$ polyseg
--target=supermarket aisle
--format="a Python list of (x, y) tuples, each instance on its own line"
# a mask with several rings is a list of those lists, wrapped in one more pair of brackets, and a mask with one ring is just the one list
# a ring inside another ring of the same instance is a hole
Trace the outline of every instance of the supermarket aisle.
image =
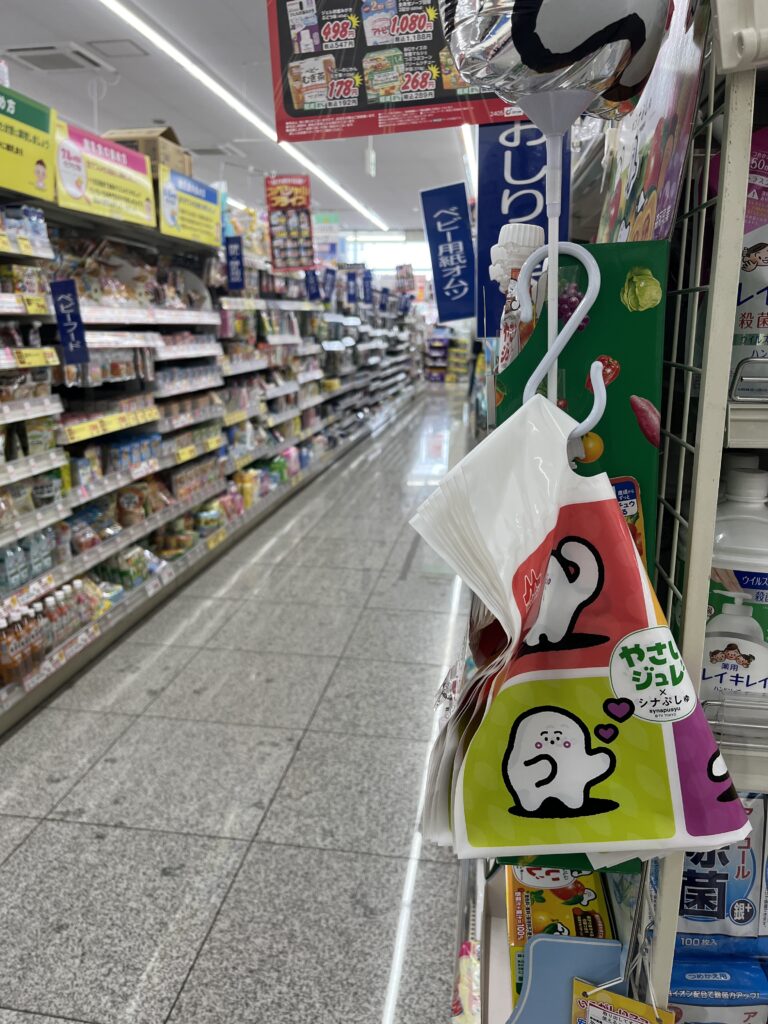
[(467, 603), (456, 580), (406, 525), (408, 517), (465, 447), (460, 405), (431, 394), (394, 428), (359, 447), (187, 587), (0, 746), (0, 979), (0, 1024), (62, 1019), (107, 1024), (248, 1024), (257, 1020), (280, 1024), (433, 1024), (449, 1019), (457, 875), (452, 858), (421, 843), (415, 825), (437, 687), (462, 638)]

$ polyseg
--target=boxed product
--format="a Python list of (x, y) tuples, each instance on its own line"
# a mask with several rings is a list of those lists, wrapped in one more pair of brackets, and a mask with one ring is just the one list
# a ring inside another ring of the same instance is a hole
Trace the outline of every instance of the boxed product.
[(368, 53), (363, 59), (363, 69), (366, 88), (369, 102), (384, 102), (390, 100), (398, 94), (405, 74), (405, 64), (403, 54), (400, 49), (394, 47), (389, 49)]
[(669, 1005), (675, 1013), (675, 1020), (681, 1024), (768, 1024), (768, 980), (760, 961), (725, 959), (719, 962), (693, 961), (676, 961), (673, 968)]
[(361, 11), (366, 42), (369, 47), (391, 44), (394, 38), (391, 29), (392, 21), (398, 14), (398, 7), (397, 0), (363, 0)]
[(167, 125), (142, 128), (115, 129), (103, 133), (104, 137), (112, 139), (129, 148), (144, 154), (150, 158), (153, 176), (158, 176), (158, 164), (162, 163), (172, 169), (190, 177), (193, 172), (192, 155), (180, 145), (178, 137), (173, 128)]
[(768, 953), (768, 912), (765, 888), (765, 796), (748, 794), (741, 798), (754, 831), (740, 843), (714, 851), (689, 853), (685, 857), (680, 903), (680, 916), (676, 943), (678, 951), (687, 957), (706, 956), (721, 958), (725, 955), (749, 956), (758, 954), (764, 946)]
[(508, 936), (513, 984), (513, 1001), (520, 994), (523, 978), (525, 946), (534, 935), (547, 934), (606, 939), (615, 938), (603, 880), (599, 874), (555, 868), (507, 866), (505, 870)]

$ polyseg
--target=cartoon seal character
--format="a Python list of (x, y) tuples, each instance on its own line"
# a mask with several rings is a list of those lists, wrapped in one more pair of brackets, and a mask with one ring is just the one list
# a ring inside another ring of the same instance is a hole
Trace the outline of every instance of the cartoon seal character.
[(521, 816), (548, 818), (573, 817), (614, 810), (618, 806), (614, 801), (591, 798), (590, 791), (596, 784), (608, 778), (615, 771), (616, 759), (612, 751), (605, 748), (592, 749), (590, 732), (581, 720), (566, 710), (556, 707), (542, 707), (525, 712), (518, 717), (512, 726), (508, 745), (502, 761), (503, 778), (516, 803), (510, 812)]
[(546, 581), (536, 620), (525, 637), (522, 653), (538, 650), (561, 650), (603, 643), (608, 637), (576, 632), (577, 622), (582, 611), (599, 597), (604, 581), (604, 567), (599, 552), (591, 543), (583, 538), (569, 536), (563, 539), (551, 553), (547, 568)]

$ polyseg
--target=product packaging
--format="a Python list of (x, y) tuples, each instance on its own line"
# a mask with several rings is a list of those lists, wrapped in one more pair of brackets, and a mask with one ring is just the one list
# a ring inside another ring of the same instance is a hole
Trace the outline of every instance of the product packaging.
[(726, 959), (720, 962), (708, 964), (700, 961), (676, 961), (673, 967), (669, 1004), (674, 1013), (677, 1024), (766, 1024), (768, 1020), (768, 980), (761, 963), (757, 961)]
[(491, 248), (490, 256), (492, 261), (491, 278), (497, 281), (507, 297), (501, 318), (497, 372), (501, 373), (516, 357), (534, 331), (536, 319), (521, 325), (519, 312), (520, 308), (517, 292), (517, 279), (525, 260), (538, 248), (544, 244), (545, 236), (544, 229), (534, 224), (510, 223), (503, 226), (499, 235), (499, 243)]

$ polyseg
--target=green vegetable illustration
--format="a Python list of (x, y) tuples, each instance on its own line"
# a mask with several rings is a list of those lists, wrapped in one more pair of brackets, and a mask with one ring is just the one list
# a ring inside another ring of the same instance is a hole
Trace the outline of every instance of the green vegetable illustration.
[(641, 267), (634, 267), (628, 273), (623, 287), (620, 293), (621, 301), (630, 312), (642, 311), (654, 308), (662, 301), (662, 285), (653, 275), (650, 269)]

